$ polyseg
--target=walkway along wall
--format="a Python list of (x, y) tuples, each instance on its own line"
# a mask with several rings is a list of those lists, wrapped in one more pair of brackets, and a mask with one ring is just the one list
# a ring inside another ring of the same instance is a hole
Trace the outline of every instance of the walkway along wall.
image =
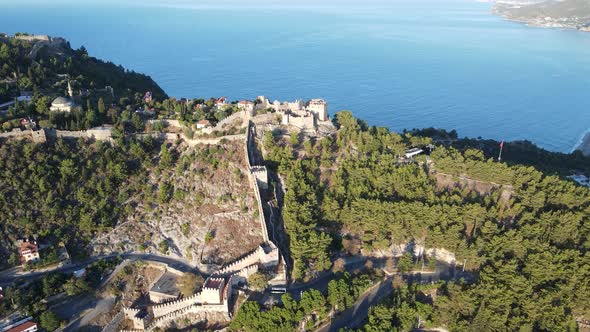
[(260, 191), (261, 184), (265, 187), (262, 189), (268, 188), (268, 178), (266, 166), (255, 166), (254, 163), (255, 158), (253, 150), (254, 138), (254, 134), (252, 130), (253, 124), (250, 122), (247, 127), (246, 135), (244, 144), (245, 148), (245, 155), (249, 171), (248, 176), (252, 186), (253, 187), (259, 214), (259, 221), (261, 225), (264, 242), (269, 242), (269, 236), (262, 203), (262, 197)]

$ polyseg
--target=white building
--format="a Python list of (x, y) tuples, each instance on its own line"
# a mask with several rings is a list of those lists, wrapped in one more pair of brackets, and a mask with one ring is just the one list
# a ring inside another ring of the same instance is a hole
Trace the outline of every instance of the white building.
[(50, 110), (50, 111), (59, 112), (71, 112), (71, 111), (75, 105), (69, 98), (63, 97), (57, 97), (59, 98), (55, 98), (51, 105)]
[(73, 101), (73, 91), (69, 81), (68, 82), (68, 96), (70, 97), (57, 97), (52, 103), (51, 108), (50, 106), (50, 111), (59, 112), (71, 112), (71, 110), (75, 107), (75, 103)]

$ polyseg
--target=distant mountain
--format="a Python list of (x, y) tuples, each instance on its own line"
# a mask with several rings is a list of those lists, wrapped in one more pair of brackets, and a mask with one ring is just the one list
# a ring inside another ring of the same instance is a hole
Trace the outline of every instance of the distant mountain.
[(494, 12), (508, 19), (523, 22), (535, 26), (573, 28), (586, 31), (590, 31), (590, 1), (585, 0), (501, 0), (496, 2), (494, 8)]

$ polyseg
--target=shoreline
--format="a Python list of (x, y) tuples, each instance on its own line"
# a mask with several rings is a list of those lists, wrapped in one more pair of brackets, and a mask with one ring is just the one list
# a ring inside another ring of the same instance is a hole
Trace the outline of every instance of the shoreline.
[(541, 28), (554, 29), (560, 29), (575, 30), (581, 32), (590, 32), (590, 25), (583, 25), (578, 22), (568, 22), (568, 23), (550, 20), (548, 21), (543, 18), (533, 18), (515, 17), (510, 15), (510, 13), (499, 9), (498, 5), (494, 5), (491, 10), (491, 13), (504, 19), (505, 21), (519, 23), (529, 27)]
[(576, 151), (577, 150), (581, 151), (583, 155), (588, 156), (590, 157), (590, 130), (585, 132), (579, 141), (573, 149), (572, 152)]

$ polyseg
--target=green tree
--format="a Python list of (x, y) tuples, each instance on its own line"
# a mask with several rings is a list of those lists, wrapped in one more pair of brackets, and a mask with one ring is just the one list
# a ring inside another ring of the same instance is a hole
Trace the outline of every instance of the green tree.
[(411, 271), (414, 265), (413, 257), (411, 253), (405, 252), (399, 259), (397, 265), (398, 270), (403, 273)]
[(48, 331), (53, 331), (60, 327), (60, 320), (58, 316), (53, 312), (49, 310), (43, 312), (40, 317), (40, 326), (44, 329)]
[(255, 290), (260, 291), (265, 289), (267, 285), (267, 279), (265, 275), (259, 272), (257, 272), (253, 274), (248, 278), (248, 285), (254, 289)]
[(169, 168), (171, 166), (172, 162), (172, 155), (167, 146), (164, 142), (161, 146), (160, 153), (160, 167), (163, 169)]
[(164, 239), (165, 240), (160, 241), (159, 245), (158, 243), (158, 248), (160, 252), (165, 254), (167, 253), (169, 249), (169, 245), (168, 240)]
[(98, 100), (98, 106), (97, 104), (98, 114), (102, 117), (104, 117), (106, 114), (106, 110), (103, 98), (101, 96)]
[(158, 200), (161, 204), (168, 203), (171, 199), (173, 195), (174, 188), (171, 184), (166, 182), (167, 183), (161, 183), (158, 190)]

